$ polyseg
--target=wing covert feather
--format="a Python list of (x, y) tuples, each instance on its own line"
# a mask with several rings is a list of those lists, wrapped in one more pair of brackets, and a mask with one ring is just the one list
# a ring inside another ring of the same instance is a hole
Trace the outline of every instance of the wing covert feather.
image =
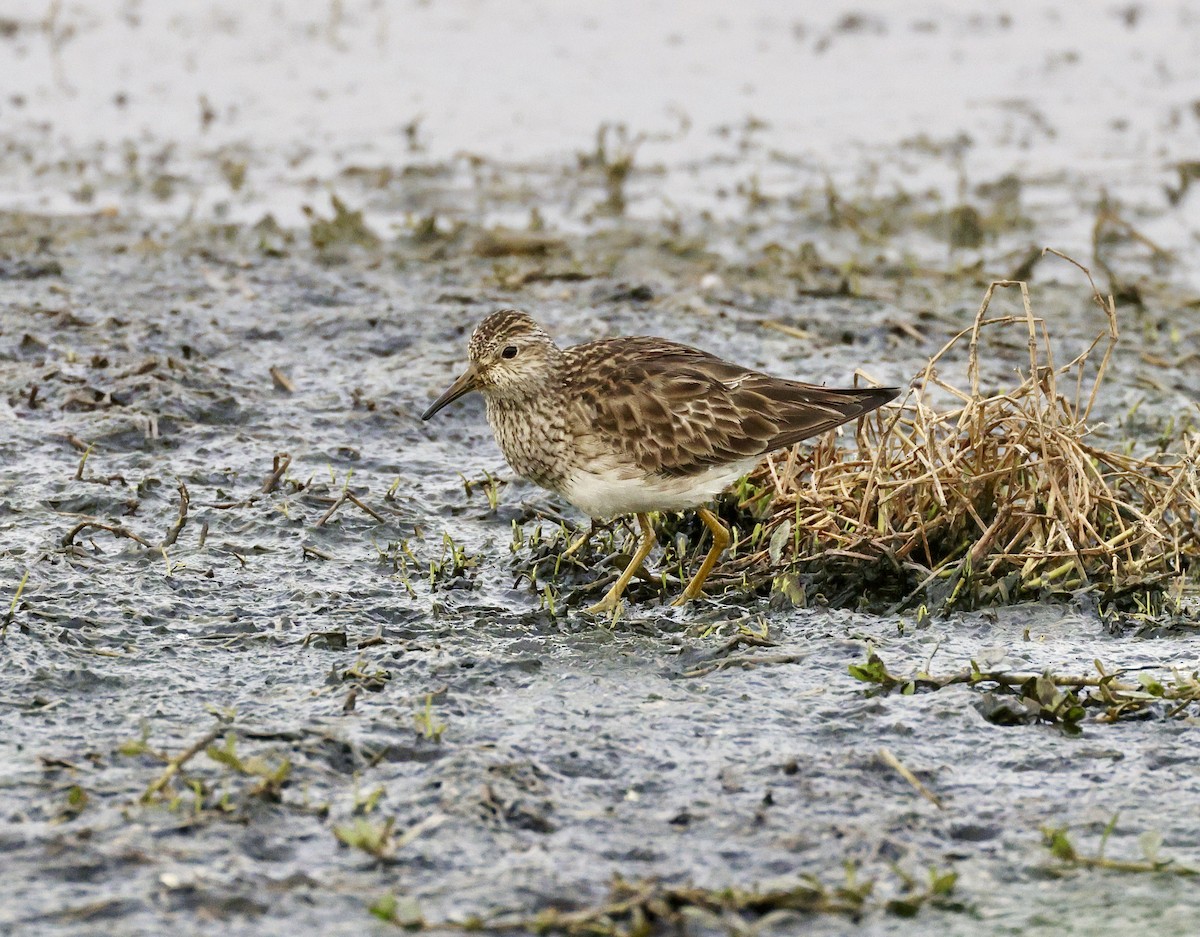
[(582, 425), (591, 428), (579, 442), (602, 457), (607, 451), (649, 473), (683, 477), (714, 466), (754, 458), (831, 429), (877, 407), (897, 396), (894, 388), (833, 389), (774, 378), (722, 360), (697, 349), (654, 337), (606, 339), (566, 349), (565, 388)]

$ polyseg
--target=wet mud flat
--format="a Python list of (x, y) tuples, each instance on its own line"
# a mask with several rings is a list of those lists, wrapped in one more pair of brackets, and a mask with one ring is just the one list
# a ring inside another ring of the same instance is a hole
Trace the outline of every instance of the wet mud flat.
[[(605, 904), (613, 877), (711, 889), (789, 889), (813, 875), (834, 913), (798, 913), (799, 900), (741, 910), (771, 933), (1107, 933), (1139, 925), (1186, 931), (1196, 908), (1194, 880), (1174, 873), (1200, 863), (1200, 768), (1192, 709), (1154, 699), (1108, 724), (1103, 705), (1066, 720), (1054, 686), (1032, 686), (1033, 700), (990, 683), (885, 688), (871, 654), (893, 675), (982, 671), (1096, 677), (1096, 664), (1159, 684), (1194, 671), (1200, 646), (1192, 613), (1111, 619), (1081, 598), (935, 617), (785, 604), (735, 589), (684, 610), (664, 608), (649, 585), (611, 626), (576, 611), (569, 592), (615, 559), (592, 551), (593, 570), (521, 572), (581, 520), (548, 495), (510, 477), (472, 400), (425, 426), (417, 416), (462, 364), (469, 328), (499, 304), (526, 307), (564, 341), (643, 331), (694, 343), (776, 373), (841, 384), (858, 368), (879, 382), (905, 384), (950, 333), (967, 326), (990, 279), (1026, 277), (1065, 354), (1085, 346), (1104, 325), (1077, 270), (1040, 259), (1037, 226), (1009, 211), (1015, 180), (975, 199), (982, 210), (891, 199), (779, 200), (748, 190), (735, 221), (646, 222), (624, 216), (625, 179), (609, 162), (556, 182), (604, 207), (581, 233), (495, 222), (500, 206), (526, 217), (546, 193), (479, 172), (489, 221), (470, 220), (449, 170), (417, 184), (381, 174), (341, 176), (342, 207), (320, 204), (310, 229), (161, 222), (110, 214), (68, 218), (4, 215), (0, 276), (2, 672), (0, 695), (0, 849), (9, 878), (0, 927), (16, 933), (393, 933), (398, 925), (484, 919), (522, 930), (521, 917)], [(1151, 447), (1186, 417), (1195, 389), (1197, 329), (1176, 313), (1197, 298), (1122, 228), (1097, 242), (1102, 286), (1123, 292), (1123, 338), (1097, 411), (1106, 437)], [(1006, 382), (1026, 353), (1019, 336), (987, 348), (985, 381)], [(394, 236), (356, 214), (357, 206), (411, 214)], [(718, 913), (689, 915), (695, 932), (726, 932)]]

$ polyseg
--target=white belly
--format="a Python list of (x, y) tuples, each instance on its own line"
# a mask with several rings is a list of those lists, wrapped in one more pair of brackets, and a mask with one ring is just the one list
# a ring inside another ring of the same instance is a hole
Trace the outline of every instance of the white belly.
[(683, 478), (659, 477), (648, 479), (642, 476), (632, 478), (616, 471), (587, 472), (578, 470), (571, 475), (560, 492), (571, 503), (591, 517), (602, 518), (652, 511), (676, 512), (692, 508), (707, 502), (753, 468), (758, 459), (747, 459), (739, 462), (710, 468), (700, 475)]

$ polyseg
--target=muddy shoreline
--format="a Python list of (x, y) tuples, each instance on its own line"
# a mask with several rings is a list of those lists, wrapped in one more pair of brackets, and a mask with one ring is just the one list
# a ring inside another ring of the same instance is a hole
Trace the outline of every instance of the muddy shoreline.
[[(847, 673), (872, 647), (896, 672), (953, 670), (980, 659), (1014, 670), (1086, 673), (1095, 659), (1160, 675), (1196, 659), (1197, 637), (1186, 619), (1153, 641), (1111, 627), (1083, 607), (1029, 605), (927, 621), (818, 609), (782, 611), (737, 592), (684, 612), (639, 603), (612, 629), (545, 601), (515, 576), (514, 531), (551, 537), (568, 509), (507, 473), (473, 401), (431, 428), (416, 416), (460, 364), (468, 329), (496, 304), (529, 307), (566, 341), (628, 331), (669, 334), (777, 372), (836, 381), (860, 367), (884, 382), (905, 381), (946, 326), (972, 313), (986, 269), (957, 277), (895, 278), (885, 263), (825, 292), (801, 276), (696, 244), (683, 251), (662, 227), (627, 219), (498, 257), (481, 230), (366, 241), (352, 231), (317, 248), (303, 228), (264, 238), (262, 227), (162, 225), (123, 217), (3, 218), (4, 535), (0, 572), (9, 599), (27, 569), (30, 574), (4, 638), (2, 852), (18, 881), (0, 919), (18, 932), (358, 933), (391, 929), (367, 910), (387, 894), (415, 904), (427, 922), (603, 900), (612, 874), (721, 888), (812, 874), (835, 886), (849, 860), (880, 894), (857, 927), (863, 933), (1028, 933), (1168, 921), (1192, 905), (1186, 879), (1065, 869), (1042, 844), (1042, 827), (1067, 826), (1084, 852), (1119, 812), (1107, 854), (1138, 858), (1138, 836), (1159, 830), (1164, 852), (1186, 863), (1200, 848), (1188, 810), (1160, 811), (1167, 778), (1176, 806), (1200, 797), (1185, 741), (1193, 720), (1158, 712), (1111, 726), (1086, 720), (1079, 738), (1048, 725), (1000, 727), (983, 719), (978, 690), (879, 696)], [(1147, 369), (1137, 350), (1159, 350), (1154, 297), (1133, 309), (1104, 405), (1113, 433), (1150, 435), (1182, 407), (1191, 367)], [(1034, 295), (1068, 342), (1091, 339), (1087, 289), (1076, 275), (1035, 271)], [(891, 865), (923, 879), (929, 867), (957, 873), (956, 911), (925, 907), (913, 922), (882, 910), (904, 887)], [(165, 765), (212, 729), (225, 755), (200, 754), (144, 803)], [(388, 822), (418, 835), (375, 855), (361, 843)], [(892, 751), (944, 804), (930, 804), (878, 755)], [(988, 364), (1002, 381), (1025, 353), (1020, 346), (991, 348)], [(62, 542), (82, 516), (130, 530), (150, 545), (92, 527)], [(157, 548), (178, 519), (180, 482), (189, 492), (188, 522), (168, 549)], [(844, 933), (845, 917), (810, 916), (803, 926), (815, 933)], [(345, 501), (323, 525), (317, 523), (347, 489), (380, 518)], [(262, 487), (283, 452), (292, 460), (269, 494)], [(752, 631), (771, 647), (729, 643)], [(500, 477), (493, 509), (484, 472)]]

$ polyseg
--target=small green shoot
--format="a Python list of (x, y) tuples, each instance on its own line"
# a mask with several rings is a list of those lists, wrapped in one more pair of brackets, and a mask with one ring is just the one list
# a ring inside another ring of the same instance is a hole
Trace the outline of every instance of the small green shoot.
[(29, 577), (30, 572), (27, 568), (16, 589), (8, 611), (0, 628), (0, 635), (5, 634), (16, 613), (18, 604)]
[(440, 742), (447, 727), (446, 723), (438, 720), (433, 710), (432, 702), (435, 694), (429, 693), (424, 696), (424, 704), (414, 715), (414, 719), (418, 733), (425, 741)]

